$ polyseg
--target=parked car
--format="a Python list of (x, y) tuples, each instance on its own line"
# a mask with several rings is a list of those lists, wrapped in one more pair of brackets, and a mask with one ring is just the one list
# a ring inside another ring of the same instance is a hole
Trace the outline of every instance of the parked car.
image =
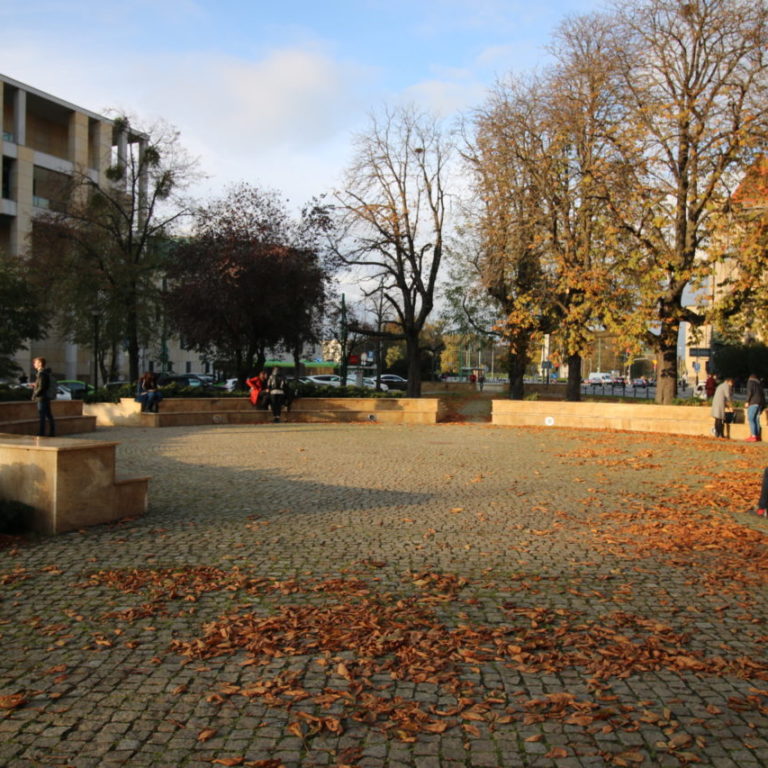
[(197, 374), (190, 373), (186, 374), (162, 374), (158, 376), (158, 386), (163, 387), (173, 385), (180, 387), (199, 388), (208, 390), (213, 388), (210, 383)]
[(320, 386), (332, 386), (337, 387), (341, 386), (341, 379), (338, 375), (328, 374), (320, 374), (316, 375), (311, 375), (304, 378), (306, 383), (313, 384)]
[(644, 377), (640, 377), (633, 380), (632, 385), (637, 388), (645, 388), (649, 386), (648, 380)]
[[(358, 384), (358, 380), (356, 376), (347, 376), (347, 386), (360, 386), (369, 389), (376, 389), (376, 382), (375, 378), (369, 377), (362, 377), (362, 384)], [(381, 383), (381, 391), (388, 391), (389, 387), (383, 380)]]
[(395, 374), (381, 374), (380, 378), (381, 384), (386, 384), (389, 389), (406, 390), (408, 384), (407, 379)]
[(586, 383), (590, 385), (611, 385), (613, 382), (613, 377), (610, 373), (596, 372), (589, 373)]
[(78, 380), (61, 380), (57, 382), (59, 386), (64, 388), (72, 395), (68, 399), (82, 399), (86, 393), (94, 391), (93, 386), (82, 381)]
[[(57, 400), (70, 400), (74, 399), (70, 390), (60, 385), (57, 386)], [(29, 382), (17, 385), (19, 389), (23, 389), (30, 393), (34, 386), (34, 382)]]

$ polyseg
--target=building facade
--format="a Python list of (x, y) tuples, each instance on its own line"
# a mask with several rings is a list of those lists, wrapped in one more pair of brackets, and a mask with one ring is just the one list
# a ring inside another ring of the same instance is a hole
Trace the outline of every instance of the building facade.
[[(27, 254), (34, 218), (46, 211), (57, 210), (59, 190), (63, 187), (62, 181), (74, 173), (86, 174), (97, 184), (107, 184), (106, 171), (128, 151), (129, 145), (146, 143), (147, 137), (130, 129), (125, 122), (108, 118), (0, 74), (0, 102), (2, 106), (2, 137), (0, 141), (0, 253), (17, 257)], [(29, 349), (19, 352), (15, 360), (29, 376), (32, 369), (31, 360), (37, 356), (44, 356), (58, 378), (92, 381), (94, 370), (94, 345), (87, 347), (62, 340), (53, 330), (45, 340), (29, 342)], [(197, 354), (183, 350), (169, 339), (162, 344), (168, 365), (177, 371), (201, 371), (208, 368)], [(145, 350), (142, 354), (142, 367), (160, 370), (158, 350)], [(94, 316), (94, 326), (98, 328), (98, 319)]]

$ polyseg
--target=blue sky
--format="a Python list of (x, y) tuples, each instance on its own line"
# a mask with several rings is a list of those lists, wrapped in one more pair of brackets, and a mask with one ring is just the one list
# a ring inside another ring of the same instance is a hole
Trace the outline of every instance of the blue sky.
[(562, 17), (592, 12), (604, 6), (602, 0), (547, 0), (537, 3), (507, 0), (275, 0), (24, 0), (0, 0), (0, 72), (98, 113), (113, 108), (136, 116), (143, 125), (162, 117), (181, 131), (182, 142), (200, 161), (209, 178), (197, 188), (200, 195), (219, 194), (229, 182), (245, 181), (283, 191), (296, 205), (339, 184), (349, 157), (352, 134), (366, 126), (368, 114), (386, 103), (415, 102), (450, 119), (481, 104), (494, 80), (512, 71), (521, 73), (546, 64), (545, 45)]

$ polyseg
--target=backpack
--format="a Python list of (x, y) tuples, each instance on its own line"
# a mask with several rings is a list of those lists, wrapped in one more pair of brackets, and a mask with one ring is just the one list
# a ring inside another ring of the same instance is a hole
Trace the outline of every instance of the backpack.
[(45, 396), (50, 400), (56, 400), (58, 393), (58, 382), (54, 376), (50, 373), (48, 373), (49, 379), (48, 387), (46, 391)]

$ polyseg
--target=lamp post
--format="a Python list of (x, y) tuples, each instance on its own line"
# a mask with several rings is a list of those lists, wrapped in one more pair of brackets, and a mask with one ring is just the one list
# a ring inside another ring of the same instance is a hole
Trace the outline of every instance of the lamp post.
[(93, 352), (93, 383), (94, 389), (98, 389), (98, 361), (99, 339), (99, 318), (100, 314), (98, 310), (94, 309), (91, 312), (93, 320), (94, 335)]
[(346, 387), (348, 362), (348, 351), (347, 346), (348, 336), (347, 313), (346, 307), (345, 294), (342, 294), (341, 301), (341, 307), (340, 332), (342, 357), (340, 369), (341, 383), (341, 387)]

